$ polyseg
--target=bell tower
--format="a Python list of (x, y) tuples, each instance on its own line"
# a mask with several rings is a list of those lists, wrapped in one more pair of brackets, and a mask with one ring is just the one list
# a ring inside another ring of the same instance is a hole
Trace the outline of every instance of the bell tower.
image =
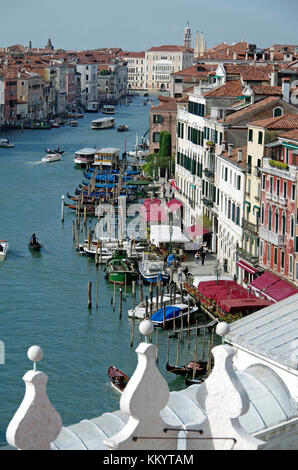
[(184, 47), (187, 48), (191, 48), (191, 30), (189, 26), (189, 22), (187, 22), (187, 25), (184, 31)]

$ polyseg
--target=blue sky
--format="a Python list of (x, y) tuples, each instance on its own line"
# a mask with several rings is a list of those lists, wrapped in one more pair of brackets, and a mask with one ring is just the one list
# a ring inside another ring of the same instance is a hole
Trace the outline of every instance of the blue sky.
[(184, 29), (188, 21), (192, 32), (192, 44), (194, 48), (196, 31), (203, 31), (209, 48), (223, 41), (231, 43), (243, 40), (254, 43), (261, 48), (275, 43), (284, 44), (298, 44), (297, 26), (298, 8), (297, 0), (184, 0), (111, 0), (15, 0), (10, 2), (1, 2), (0, 15), (0, 48), (19, 43), (26, 46), (31, 39), (33, 47), (44, 47), (50, 37), (55, 48), (82, 50), (104, 47), (118, 47), (130, 51), (139, 51), (165, 44), (183, 45)]

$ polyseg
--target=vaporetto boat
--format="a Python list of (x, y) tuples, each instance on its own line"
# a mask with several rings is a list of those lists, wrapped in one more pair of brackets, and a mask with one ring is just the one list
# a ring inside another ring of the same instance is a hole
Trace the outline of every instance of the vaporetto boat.
[(107, 118), (100, 118), (96, 119), (91, 122), (91, 128), (94, 129), (102, 129), (111, 128), (115, 126), (115, 122), (114, 118), (110, 118), (106, 117)]

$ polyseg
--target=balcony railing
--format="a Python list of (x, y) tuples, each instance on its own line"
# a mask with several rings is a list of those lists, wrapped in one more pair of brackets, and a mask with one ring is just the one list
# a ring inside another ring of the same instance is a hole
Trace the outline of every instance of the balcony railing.
[(285, 246), (286, 242), (286, 240), (285, 235), (280, 235), (264, 227), (260, 227), (259, 229), (259, 233), (260, 239), (262, 239), (267, 242), (276, 246), (279, 247)]
[(209, 207), (213, 207), (213, 201), (210, 200), (204, 197), (202, 199), (202, 203), (207, 206)]
[(214, 172), (209, 170), (210, 169), (205, 169), (203, 170), (206, 177), (210, 179), (214, 179)]
[(245, 219), (243, 219), (242, 222), (242, 226), (243, 230), (246, 230), (254, 234), (258, 234), (258, 224), (254, 224)]
[(258, 256), (256, 256), (246, 251), (242, 248), (239, 247), (237, 250), (237, 254), (246, 261), (253, 265), (253, 266), (257, 266), (259, 264), (259, 260)]

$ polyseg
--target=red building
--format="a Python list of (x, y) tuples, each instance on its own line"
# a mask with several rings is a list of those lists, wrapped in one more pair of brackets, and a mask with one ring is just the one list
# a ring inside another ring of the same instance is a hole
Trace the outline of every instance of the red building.
[[(298, 283), (295, 266), (296, 241), (297, 187), (298, 163), (298, 129), (295, 129), (288, 132), (280, 132), (277, 140), (265, 146), (265, 156), (261, 173), (261, 204), (259, 234), (260, 236), (260, 265), (266, 269), (292, 282)], [(297, 117), (297, 128), (298, 128), (298, 115)]]
[(3, 80), (4, 84), (4, 119), (6, 123), (10, 123), (15, 121), (17, 117), (17, 78), (15, 74), (8, 72), (4, 72), (2, 80)]

